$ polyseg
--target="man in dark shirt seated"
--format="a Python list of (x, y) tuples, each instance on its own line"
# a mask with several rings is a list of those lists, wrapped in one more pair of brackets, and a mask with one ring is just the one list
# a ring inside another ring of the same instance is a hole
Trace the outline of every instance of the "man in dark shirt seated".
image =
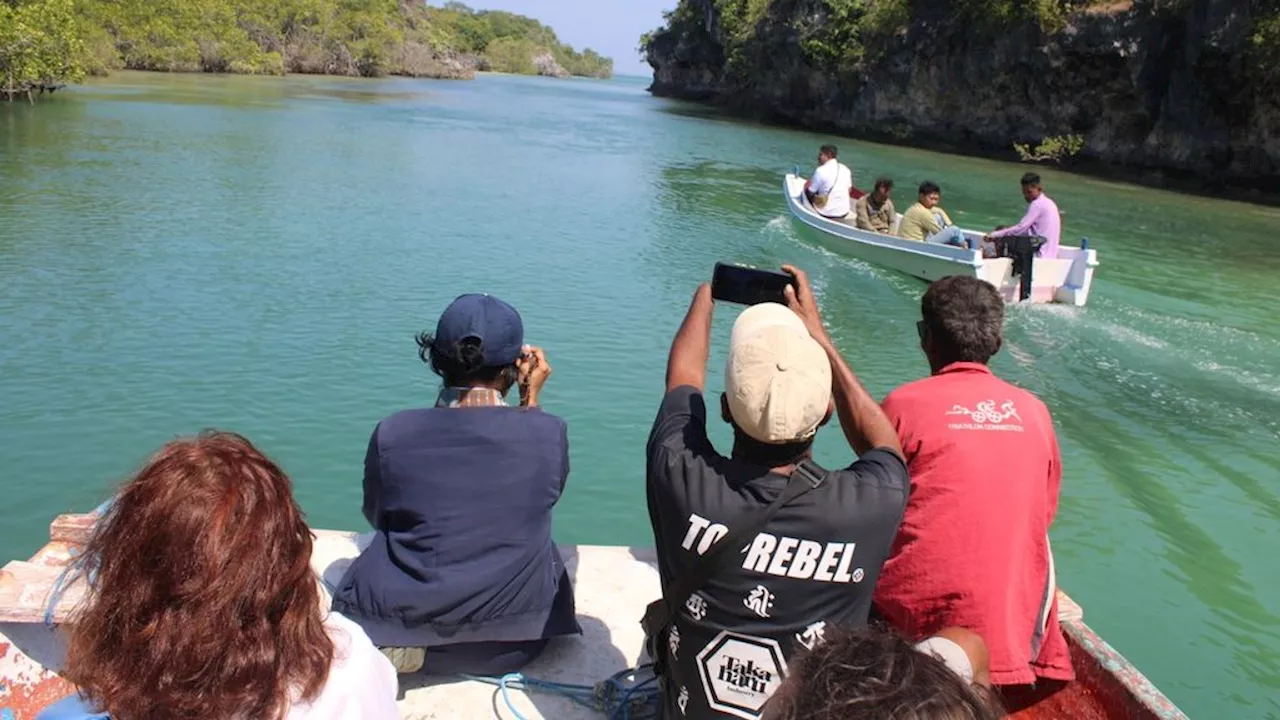
[[(666, 376), (666, 394), (652, 429), (647, 450), (647, 495), (665, 601), (676, 612), (668, 635), (652, 643), (663, 667), (663, 718), (758, 718), (766, 699), (780, 685), (794, 651), (821, 643), (827, 625), (865, 625), (874, 586), (906, 506), (909, 481), (895, 430), (836, 349), (824, 328), (806, 275), (787, 266), (795, 281), (786, 291), (790, 308), (768, 302), (743, 310), (732, 331), (719, 415), (734, 428), (732, 456), (721, 456), (708, 440), (704, 396), (713, 304), (709, 286), (701, 286), (673, 343)], [(793, 472), (809, 474), (813, 437), (834, 411), (858, 460), (783, 505), (761, 531), (728, 549), (727, 558), (687, 597), (674, 597), (674, 587), (700, 556), (785, 492)]]
[[(538, 409), (538, 394), (551, 371), (542, 350), (523, 345), (522, 319), (513, 307), (486, 294), (458, 297), (440, 317), (435, 334), (418, 336), (419, 354), (445, 381), (434, 408), (405, 410), (382, 420), (372, 433), (365, 460), (363, 513), (376, 531), (372, 544), (353, 562), (334, 594), (333, 609), (359, 623), (403, 673), (424, 667), (431, 674), (502, 674), (515, 671), (537, 656), (551, 637), (580, 633), (569, 576), (551, 536), (552, 510), (562, 494), (569, 470), (565, 421)], [(520, 388), (520, 408), (506, 407), (505, 396), (517, 382)]]

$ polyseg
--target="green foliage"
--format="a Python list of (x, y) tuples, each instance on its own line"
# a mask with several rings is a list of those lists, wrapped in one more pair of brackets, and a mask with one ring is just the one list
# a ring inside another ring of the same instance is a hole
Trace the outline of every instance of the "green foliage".
[(79, 33), (72, 0), (0, 0), (0, 97), (9, 97), (55, 87), (82, 79), (84, 75), (84, 46)]
[(819, 67), (834, 70), (851, 70), (857, 68), (867, 57), (867, 44), (864, 36), (874, 27), (868, 20), (868, 14), (875, 6), (896, 4), (897, 0), (882, 0), (878, 3), (865, 0), (825, 0), (825, 13), (808, 33), (802, 45), (808, 58)]
[(491, 71), (522, 74), (536, 74), (536, 69), (532, 58), (539, 53), (539, 47), (531, 40), (523, 38), (502, 37), (491, 41), (487, 44), (485, 54)]
[[(747, 82), (758, 73), (769, 71), (778, 58), (788, 53), (779, 41), (797, 42), (810, 66), (832, 73), (855, 73), (884, 56), (892, 42), (912, 25), (917, 4), (914, 0), (679, 0), (676, 8), (665, 16), (666, 26), (642, 36), (640, 51), (651, 54), (660, 49), (701, 46), (707, 34), (705, 8), (711, 6), (714, 22), (709, 38), (722, 50), (726, 75)], [(1047, 34), (1063, 30), (1074, 12), (1109, 0), (950, 0), (947, 20), (974, 34), (1000, 32), (1034, 24)]]
[(1082, 135), (1074, 134), (1047, 137), (1033, 149), (1029, 144), (1016, 143), (1012, 146), (1023, 162), (1051, 162), (1059, 164), (1076, 156), (1084, 149), (1085, 139)]
[(1261, 75), (1270, 80), (1271, 85), (1280, 84), (1280, 7), (1267, 12), (1260, 13), (1255, 22), (1254, 31), (1251, 37), (1250, 54)]
[[(456, 1), (435, 9), (418, 0), (0, 0), (0, 86), (21, 89), (73, 82), (90, 73), (103, 74), (114, 68), (165, 71), (255, 74), (314, 73), (365, 76), (393, 75), (467, 77), (478, 62), (509, 72), (534, 73), (534, 56), (549, 54), (570, 74), (609, 77), (613, 61), (590, 50), (579, 52), (560, 42), (553, 31), (534, 19), (506, 12), (475, 11)], [(476, 57), (471, 65), (457, 59), (459, 55)]]
[(613, 62), (590, 49), (579, 52), (560, 42), (552, 29), (531, 18), (503, 11), (477, 11), (456, 0), (438, 8), (428, 7), (426, 11), (428, 20), (436, 30), (433, 39), (435, 46), (481, 57), (494, 71), (535, 74), (534, 56), (548, 52), (571, 75), (606, 78), (612, 76)]

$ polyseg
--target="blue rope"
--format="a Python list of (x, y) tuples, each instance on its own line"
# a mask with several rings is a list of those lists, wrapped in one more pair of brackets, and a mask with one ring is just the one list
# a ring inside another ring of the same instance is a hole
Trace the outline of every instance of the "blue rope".
[(46, 627), (51, 628), (55, 627), (54, 618), (56, 607), (64, 591), (64, 584), (72, 571), (77, 568), (79, 564), (79, 560), (72, 560), (63, 570), (56, 579), (47, 601), (44, 616), (44, 623)]
[[(68, 551), (71, 559), (56, 579), (46, 602), (44, 617), (44, 624), (49, 628), (55, 627), (54, 618), (57, 605), (66, 588), (67, 581), (73, 572), (78, 575), (85, 564), (85, 556), (81, 555), (78, 548), (73, 547)], [(112, 497), (103, 502), (94, 509), (91, 514), (101, 517), (109, 510), (116, 498)], [(96, 570), (91, 566), (88, 579), (91, 584), (96, 578)]]
[(538, 691), (563, 697), (578, 705), (605, 715), (611, 720), (653, 720), (659, 716), (659, 692), (656, 675), (636, 681), (634, 677), (652, 669), (651, 664), (621, 671), (591, 686), (560, 683), (527, 678), (521, 673), (510, 673), (499, 678), (469, 675), (460, 675), (465, 679), (497, 686), (505, 704), (516, 720), (530, 720), (518, 710), (510, 694), (511, 689), (528, 692)]

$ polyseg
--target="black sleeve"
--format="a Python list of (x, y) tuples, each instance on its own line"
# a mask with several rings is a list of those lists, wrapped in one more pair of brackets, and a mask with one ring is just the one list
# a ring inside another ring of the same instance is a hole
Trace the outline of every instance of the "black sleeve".
[(894, 452), (886, 448), (875, 448), (859, 457), (848, 469), (866, 478), (874, 479), (879, 486), (900, 490), (903, 496), (903, 506), (910, 489), (910, 477), (905, 461)]
[(378, 427), (375, 427), (368, 444), (364, 466), (363, 489), (364, 494), (362, 509), (365, 518), (375, 530), (379, 529), (381, 489), (380, 460), (378, 449)]
[(706, 432), (706, 407), (702, 393), (692, 386), (682, 386), (669, 391), (664, 398), (652, 428), (648, 443), (646, 456), (651, 465), (658, 463), (661, 456), (668, 452), (679, 452), (686, 449), (701, 451), (710, 447)]

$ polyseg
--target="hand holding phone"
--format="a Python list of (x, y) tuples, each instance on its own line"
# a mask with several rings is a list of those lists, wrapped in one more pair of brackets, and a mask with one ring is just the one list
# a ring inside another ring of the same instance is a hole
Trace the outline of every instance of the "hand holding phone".
[(770, 302), (787, 305), (786, 288), (794, 282), (792, 276), (781, 272), (757, 269), (753, 267), (720, 263), (715, 264), (711, 286), (712, 299), (720, 301), (748, 305)]
[(522, 354), (516, 363), (522, 406), (536, 406), (539, 393), (552, 372), (552, 368), (547, 361), (543, 350), (538, 347), (525, 345), (522, 349)]

